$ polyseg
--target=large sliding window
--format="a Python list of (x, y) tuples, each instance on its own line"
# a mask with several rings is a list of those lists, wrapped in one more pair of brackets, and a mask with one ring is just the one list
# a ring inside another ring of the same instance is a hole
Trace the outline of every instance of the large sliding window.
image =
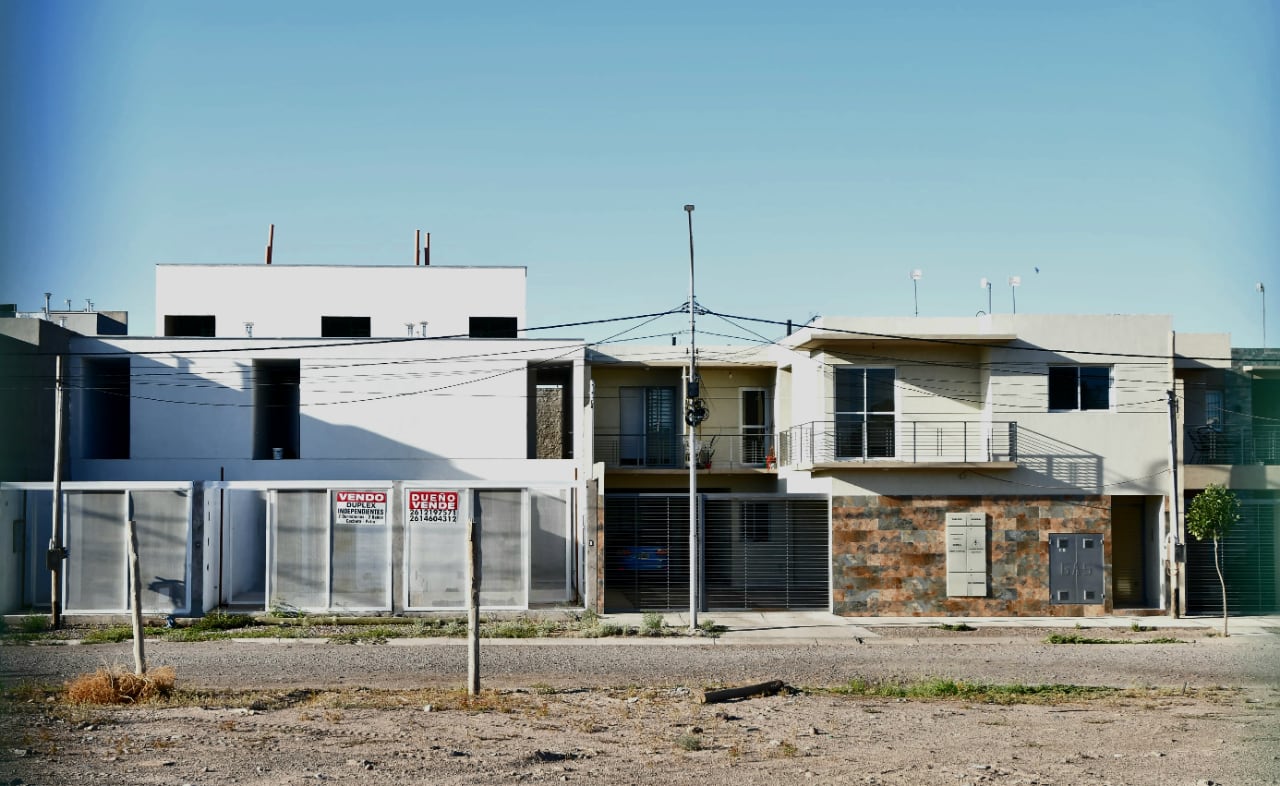
[(891, 368), (868, 368), (837, 366), (835, 370), (835, 435), (837, 459), (864, 458), (889, 458), (895, 456), (895, 370)]
[(1110, 368), (1105, 366), (1050, 366), (1048, 376), (1049, 401), (1048, 408), (1053, 411), (1106, 410), (1110, 408), (1109, 392), (1110, 384)]
[(672, 387), (624, 387), (619, 389), (620, 401), (620, 463), (629, 466), (667, 467), (679, 466), (681, 451), (680, 438), (677, 428), (676, 388)]

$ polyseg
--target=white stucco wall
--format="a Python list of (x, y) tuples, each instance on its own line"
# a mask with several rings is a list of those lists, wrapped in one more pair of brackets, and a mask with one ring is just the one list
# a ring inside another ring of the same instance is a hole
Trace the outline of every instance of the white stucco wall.
[[(528, 370), (530, 363), (575, 364), (575, 387), (583, 379), (580, 341), (486, 340), (349, 341), (339, 346), (317, 339), (282, 342), (270, 339), (81, 339), (73, 351), (85, 355), (131, 351), (130, 458), (126, 460), (85, 460), (85, 424), (76, 420), (78, 397), (72, 396), (71, 451), (76, 479), (375, 479), (496, 479), (546, 481), (572, 479), (575, 460), (527, 460)], [(297, 358), (301, 369), (299, 458), (295, 460), (253, 460), (253, 360)]]
[(215, 315), (217, 337), (245, 337), (244, 322), (254, 322), (253, 337), (308, 337), (320, 335), (321, 316), (370, 316), (372, 337), (406, 337), (406, 323), (413, 323), (415, 335), (420, 335), (420, 322), (428, 321), (428, 337), (467, 335), (469, 316), (516, 317), (518, 328), (525, 328), (526, 269), (520, 267), (369, 266), (189, 265), (156, 266), (156, 336), (164, 336), (165, 315)]

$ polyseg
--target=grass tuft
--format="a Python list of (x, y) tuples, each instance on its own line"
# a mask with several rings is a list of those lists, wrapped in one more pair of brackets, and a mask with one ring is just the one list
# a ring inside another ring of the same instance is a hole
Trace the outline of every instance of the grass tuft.
[(69, 701), (80, 704), (113, 704), (136, 703), (153, 699), (169, 697), (174, 689), (176, 676), (173, 667), (164, 666), (154, 669), (142, 675), (136, 675), (117, 666), (110, 668), (100, 668), (92, 674), (79, 676), (67, 684), (66, 694)]

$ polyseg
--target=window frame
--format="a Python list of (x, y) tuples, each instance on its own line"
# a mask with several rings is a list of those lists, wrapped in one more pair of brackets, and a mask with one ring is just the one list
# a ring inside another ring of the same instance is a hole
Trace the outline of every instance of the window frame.
[[(896, 459), (896, 438), (900, 407), (897, 380), (897, 368), (893, 366), (866, 366), (841, 364), (834, 367), (832, 379), (832, 419), (835, 441), (833, 446), (836, 460)], [(839, 383), (838, 376), (853, 372), (862, 372), (862, 398), (860, 409), (840, 409)], [(891, 409), (870, 409), (871, 386), (868, 381), (869, 372), (889, 372)], [(842, 451), (841, 423), (842, 417), (859, 419), (849, 421), (860, 425), (859, 431), (861, 438), (857, 452)], [(889, 440), (885, 446), (873, 446), (870, 425), (877, 421), (889, 423), (887, 433)]]
[[(1112, 395), (1114, 367), (1100, 364), (1062, 364), (1058, 365), (1050, 365), (1046, 374), (1047, 391), (1047, 412), (1104, 412), (1113, 410), (1113, 399)], [(1086, 370), (1094, 371), (1101, 370), (1106, 371), (1106, 383), (1105, 388), (1106, 406), (1086, 406), (1086, 377), (1082, 372)], [(1074, 405), (1069, 407), (1055, 406), (1056, 402), (1061, 405), (1062, 401), (1055, 402), (1055, 386), (1054, 380), (1055, 372), (1072, 371), (1074, 376)]]

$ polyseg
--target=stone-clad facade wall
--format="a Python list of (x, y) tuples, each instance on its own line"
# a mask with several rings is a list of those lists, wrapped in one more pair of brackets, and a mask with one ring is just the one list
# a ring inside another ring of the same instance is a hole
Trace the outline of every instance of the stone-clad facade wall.
[[(1099, 616), (1111, 613), (1111, 499), (1107, 496), (1051, 497), (1018, 497), (836, 496), (832, 498), (833, 610), (838, 614), (853, 616)], [(1049, 535), (1053, 533), (1091, 533), (1103, 536), (1105, 603), (1086, 605), (1052, 605), (1049, 590)], [(946, 514), (950, 512), (983, 512), (987, 516), (989, 589), (987, 597), (948, 597), (946, 579)]]

